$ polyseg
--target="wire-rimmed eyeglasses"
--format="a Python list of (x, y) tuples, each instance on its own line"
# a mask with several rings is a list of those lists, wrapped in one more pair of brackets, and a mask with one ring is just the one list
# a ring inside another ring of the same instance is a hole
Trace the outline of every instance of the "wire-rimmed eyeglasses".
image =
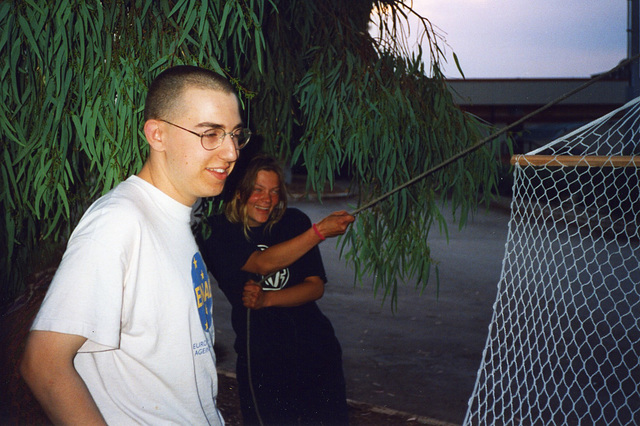
[(247, 145), (251, 136), (251, 130), (244, 128), (239, 128), (227, 133), (222, 128), (214, 128), (206, 131), (201, 134), (178, 125), (163, 119), (159, 119), (159, 120), (188, 132), (196, 136), (200, 137), (202, 147), (206, 150), (211, 151), (219, 148), (222, 144), (225, 136), (228, 134), (234, 143), (236, 150), (240, 150)]

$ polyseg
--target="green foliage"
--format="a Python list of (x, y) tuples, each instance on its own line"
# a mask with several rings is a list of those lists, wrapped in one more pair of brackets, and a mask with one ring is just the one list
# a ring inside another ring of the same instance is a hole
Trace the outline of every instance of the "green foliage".
[(142, 113), (147, 85), (156, 74), (169, 65), (185, 63), (198, 64), (222, 72), (230, 68), (238, 68), (246, 59), (241, 52), (251, 45), (252, 52), (261, 52), (263, 42), (258, 16), (263, 10), (263, 2), (225, 1), (211, 2), (189, 1), (106, 1), (102, 2), (30, 0), (0, 3), (0, 88), (3, 98), (0, 104), (0, 148), (2, 153), (0, 210), (4, 213), (0, 245), (7, 254), (0, 256), (0, 267), (3, 282), (8, 283), (10, 294), (18, 292), (26, 274), (41, 266), (43, 252), (55, 250), (54, 246), (62, 244), (72, 227), (91, 201), (140, 168), (145, 158), (147, 147), (142, 131)]
[[(203, 2), (192, 0), (115, 0), (99, 2), (27, 0), (0, 2), (0, 89), (4, 97), (0, 107), (1, 186), (0, 209), (4, 214), (0, 245), (8, 253), (0, 257), (2, 275), (16, 293), (24, 276), (40, 266), (34, 262), (61, 245), (89, 203), (142, 166), (147, 149), (141, 129), (146, 86), (163, 68), (182, 63), (197, 64), (225, 74), (236, 84), (246, 108), (248, 121), (262, 149), (292, 163), (307, 166), (309, 186), (315, 190), (331, 183), (338, 172), (347, 170), (360, 188), (361, 205), (474, 144), (485, 129), (455, 107), (440, 71), (441, 52), (429, 21), (423, 20), (424, 37), (428, 40), (430, 69), (425, 72), (421, 52), (412, 57), (402, 45), (402, 26), (408, 12), (398, 0), (311, 1), (225, 0)], [(427, 284), (433, 262), (426, 239), (434, 223), (446, 233), (441, 201), (448, 199), (462, 226), (482, 196), (491, 194), (496, 185), (495, 149), (482, 149), (359, 214), (356, 223), (342, 240), (344, 257), (356, 267), (356, 279), (372, 276), (374, 289), (395, 301), (398, 283), (413, 279), (421, 289)], [(390, 17), (380, 22), (381, 39), (372, 39), (367, 30), (372, 8)]]
[[(396, 3), (377, 4), (392, 20), (380, 20), (381, 40), (374, 40), (357, 26), (358, 16), (344, 10), (334, 2), (315, 2), (305, 5), (305, 13), (298, 16), (294, 10), (295, 2), (282, 2), (279, 15), (270, 17), (279, 23), (267, 26), (267, 61), (277, 59), (279, 66), (271, 64), (266, 68), (280, 70), (273, 86), (266, 82), (259, 91), (256, 102), (257, 117), (268, 117), (269, 111), (278, 111), (277, 119), (257, 119), (266, 140), (278, 142), (271, 148), (282, 156), (289, 154), (282, 147), (292, 150), (292, 161), (304, 164), (308, 172), (308, 183), (314, 191), (333, 181), (336, 171), (347, 168), (359, 187), (361, 206), (473, 145), (489, 130), (455, 106), (440, 70), (440, 50), (436, 43), (438, 38), (427, 21), (423, 21), (426, 38), (430, 43), (431, 68), (426, 76), (421, 55), (409, 56), (400, 41), (402, 19), (406, 17)], [(457, 216), (459, 226), (463, 226), (482, 198), (493, 194), (497, 183), (497, 143), (483, 149), (359, 214), (356, 223), (342, 240), (342, 254), (356, 269), (356, 280), (372, 280), (374, 292), (389, 296), (395, 307), (398, 284), (413, 280), (423, 290), (428, 283), (433, 262), (427, 240), (434, 221), (442, 232), (449, 232), (440, 209), (446, 199)], [(295, 15), (295, 25), (285, 25), (279, 21)], [(295, 89), (292, 93), (283, 91), (281, 87), (291, 87), (292, 81)], [(383, 40), (399, 41), (390, 44)]]

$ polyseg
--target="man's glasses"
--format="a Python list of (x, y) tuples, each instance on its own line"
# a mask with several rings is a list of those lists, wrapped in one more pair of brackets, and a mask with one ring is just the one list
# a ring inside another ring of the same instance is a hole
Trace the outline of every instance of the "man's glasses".
[(225, 136), (229, 135), (234, 144), (236, 149), (240, 150), (247, 145), (251, 136), (251, 131), (244, 128), (240, 128), (236, 129), (231, 132), (226, 132), (220, 128), (216, 128), (208, 130), (201, 134), (197, 133), (193, 131), (163, 119), (159, 119), (159, 120), (188, 132), (201, 138), (201, 146), (206, 150), (210, 151), (219, 148), (222, 144)]

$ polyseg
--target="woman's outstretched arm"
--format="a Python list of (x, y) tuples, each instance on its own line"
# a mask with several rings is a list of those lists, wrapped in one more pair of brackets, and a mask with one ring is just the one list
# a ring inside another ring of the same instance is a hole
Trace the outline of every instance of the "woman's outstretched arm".
[(326, 238), (329, 238), (344, 234), (351, 223), (356, 219), (351, 215), (344, 211), (337, 211), (326, 217), (312, 227), (296, 237), (273, 246), (263, 251), (254, 251), (242, 267), (244, 271), (263, 275), (267, 275), (289, 266)]

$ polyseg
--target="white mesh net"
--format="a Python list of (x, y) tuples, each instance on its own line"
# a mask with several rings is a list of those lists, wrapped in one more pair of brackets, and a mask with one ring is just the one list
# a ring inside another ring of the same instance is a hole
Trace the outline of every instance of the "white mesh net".
[(515, 168), (512, 209), (503, 267), (485, 349), (464, 425), (640, 424), (640, 256), (638, 228), (640, 224), (639, 170), (640, 98), (603, 117), (533, 152), (514, 158)]

